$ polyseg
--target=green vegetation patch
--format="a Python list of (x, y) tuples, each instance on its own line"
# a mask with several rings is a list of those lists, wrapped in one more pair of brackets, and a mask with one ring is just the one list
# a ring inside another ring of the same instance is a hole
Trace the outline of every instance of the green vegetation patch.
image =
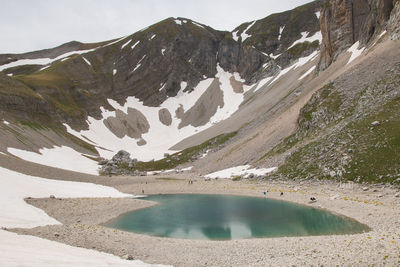
[(205, 152), (207, 149), (211, 149), (223, 144), (233, 137), (238, 133), (233, 131), (232, 133), (222, 134), (210, 139), (203, 143), (199, 145), (188, 148), (180, 152), (175, 153), (164, 158), (160, 160), (144, 162), (138, 161), (132, 169), (128, 167), (128, 164), (121, 164), (119, 167), (131, 170), (144, 171), (154, 171), (172, 169), (179, 165), (186, 163), (192, 160), (192, 158), (197, 156), (201, 153)]

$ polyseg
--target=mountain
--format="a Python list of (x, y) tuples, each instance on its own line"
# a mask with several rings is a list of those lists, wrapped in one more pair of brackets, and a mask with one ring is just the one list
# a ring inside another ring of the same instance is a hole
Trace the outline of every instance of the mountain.
[[(385, 112), (387, 105), (393, 108), (397, 105), (396, 98), (398, 51), (398, 42), (389, 39), (399, 39), (399, 1), (335, 0), (326, 1), (320, 0), (262, 19), (241, 24), (231, 32), (214, 30), (210, 27), (186, 18), (168, 18), (131, 35), (99, 43), (85, 44), (74, 41), (55, 48), (21, 54), (0, 54), (0, 109), (3, 122), (0, 126), (0, 151), (41, 164), (78, 171), (96, 172), (97, 162), (104, 158), (109, 159), (121, 149), (128, 151), (134, 159), (127, 166), (114, 161), (105, 173), (158, 170), (190, 165), (200, 174), (242, 164), (250, 164), (262, 167), (281, 166), (275, 176), (304, 177), (331, 177), (339, 179), (361, 180), (354, 174), (359, 168), (347, 169), (335, 161), (343, 151), (356, 151), (350, 145), (342, 146), (341, 151), (331, 152), (342, 142), (353, 143), (368, 148), (349, 156), (348, 161), (354, 163), (364, 160), (371, 148), (365, 144), (381, 143), (383, 138), (373, 141), (367, 133), (353, 134), (351, 124), (370, 124), (373, 116)], [(395, 157), (398, 147), (395, 137), (384, 131), (393, 152), (382, 151), (388, 164), (398, 164)], [(386, 181), (395, 181), (397, 169), (393, 167)], [(317, 166), (311, 160), (322, 156), (327, 159)], [(391, 81), (384, 89), (373, 86), (383, 81)], [(339, 134), (346, 133), (354, 138), (350, 142)], [(78, 168), (75, 159), (79, 159), (86, 163)], [(374, 120), (392, 120), (384, 115)], [(333, 142), (329, 143), (328, 133), (335, 137)], [(47, 161), (49, 155), (59, 160)], [(298, 162), (305, 154), (307, 161)], [(382, 67), (376, 71), (374, 63)], [(371, 105), (371, 110), (366, 110), (365, 105)], [(376, 181), (375, 177), (364, 180)]]

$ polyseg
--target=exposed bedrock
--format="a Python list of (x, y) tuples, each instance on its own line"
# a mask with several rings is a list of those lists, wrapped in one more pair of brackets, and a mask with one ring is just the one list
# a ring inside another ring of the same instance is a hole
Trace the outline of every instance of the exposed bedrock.
[(320, 70), (326, 69), (336, 58), (340, 54), (351, 46), (355, 42), (360, 41), (360, 45), (364, 46), (369, 42), (374, 35), (379, 33), (385, 29), (394, 6), (398, 0), (331, 0), (324, 5), (321, 13), (320, 26), (323, 38), (321, 48), (321, 57), (319, 65)]

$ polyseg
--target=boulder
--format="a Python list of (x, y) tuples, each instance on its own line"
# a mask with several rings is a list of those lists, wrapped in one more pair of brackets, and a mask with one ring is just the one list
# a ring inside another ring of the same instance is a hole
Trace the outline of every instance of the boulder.
[(130, 153), (124, 150), (119, 150), (121, 151), (117, 151), (119, 152), (113, 156), (112, 160), (118, 163), (124, 162), (129, 163), (131, 161), (130, 157)]
[(133, 255), (127, 254), (122, 257), (122, 258), (126, 260), (134, 260), (134, 257), (132, 256)]
[(371, 123), (371, 126), (375, 127), (380, 125), (380, 122), (379, 121), (375, 121)]

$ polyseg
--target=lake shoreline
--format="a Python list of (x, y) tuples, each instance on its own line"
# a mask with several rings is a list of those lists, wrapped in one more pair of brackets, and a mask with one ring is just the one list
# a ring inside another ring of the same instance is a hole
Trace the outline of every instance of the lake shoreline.
[[(11, 229), (15, 232), (37, 236), (76, 246), (94, 249), (123, 257), (128, 255), (148, 263), (169, 264), (177, 266), (209, 265), (214, 266), (261, 266), (270, 265), (274, 266), (301, 265), (350, 265), (379, 264), (398, 265), (400, 258), (400, 198), (394, 196), (397, 190), (389, 187), (363, 189), (361, 185), (353, 184), (341, 184), (330, 181), (284, 181), (250, 180), (234, 181), (222, 179), (207, 181), (192, 174), (172, 174), (167, 177), (111, 177), (109, 183), (122, 192), (137, 195), (143, 193), (150, 194), (221, 194), (263, 197), (263, 192), (268, 190), (267, 197), (328, 210), (330, 212), (352, 218), (370, 227), (372, 231), (360, 234), (242, 239), (219, 241), (182, 239), (150, 236), (112, 229), (99, 225), (127, 212), (148, 207), (155, 204), (144, 200), (124, 198), (47, 199), (29, 199), (28, 203), (40, 208), (63, 224), (27, 229)], [(313, 203), (308, 203), (311, 195), (318, 200)], [(194, 180), (193, 184), (188, 183), (189, 179)], [(283, 196), (279, 195), (282, 190)]]

